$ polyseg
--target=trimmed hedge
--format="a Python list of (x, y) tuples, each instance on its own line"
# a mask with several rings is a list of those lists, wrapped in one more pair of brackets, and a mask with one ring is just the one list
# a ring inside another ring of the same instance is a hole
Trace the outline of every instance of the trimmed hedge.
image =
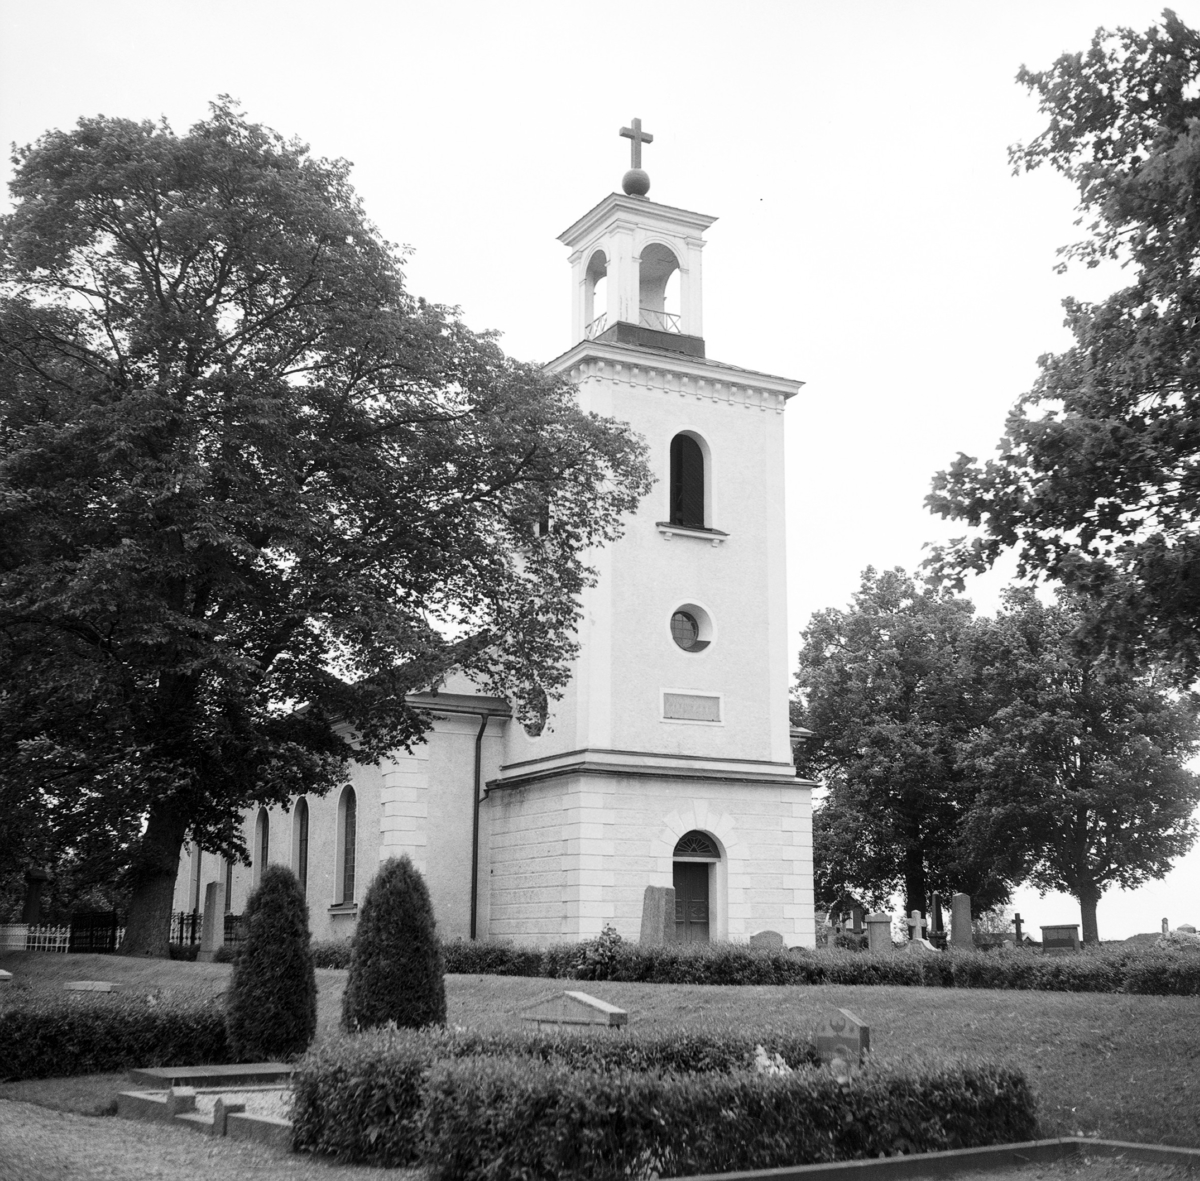
[[(915, 1074), (885, 1074), (868, 1068), (846, 1086), (813, 1064), (812, 1045), (799, 1038), (684, 1035), (608, 1038), (403, 1031), (392, 1029), (332, 1041), (313, 1049), (300, 1063), (294, 1081), (294, 1148), (392, 1168), (424, 1164), (437, 1181), (504, 1176), (539, 1178), (671, 1176), (972, 1146), (1033, 1138), (1037, 1133), (1032, 1094), (1020, 1073), (988, 1066), (958, 1066)], [(767, 1076), (749, 1069), (757, 1042), (795, 1067), (793, 1074)]]
[(622, 942), (603, 960), (585, 954), (590, 944), (558, 945), (544, 949), (494, 943), (456, 941), (443, 946), (448, 973), (537, 976), (619, 981), (716, 985), (811, 984), (885, 985), (1063, 991), (1123, 992), (1163, 995), (1200, 995), (1200, 952), (1189, 948), (1120, 946), (1085, 950), (1076, 955), (1040, 955), (1020, 949), (989, 953), (953, 950), (937, 954), (852, 952), (837, 949), (776, 951), (736, 944), (701, 944), (648, 947)]
[(598, 1037), (585, 1035), (555, 1035), (536, 1032), (479, 1034), (472, 1031), (435, 1029), (401, 1030), (392, 1028), (336, 1038), (314, 1048), (298, 1063), (293, 1094), (294, 1148), (331, 1154), (343, 1160), (368, 1161), (390, 1167), (415, 1162), (423, 1127), (424, 1080), (436, 1060), (466, 1058), (502, 1058), (571, 1069), (610, 1072), (662, 1072), (674, 1074), (729, 1073), (750, 1069), (758, 1044), (796, 1069), (811, 1068), (817, 1061), (814, 1047), (805, 1036), (771, 1033), (755, 1037), (730, 1033), (676, 1032), (643, 1036)]
[(60, 1077), (115, 1071), (132, 1067), (226, 1063), (229, 1059), (223, 1006), (216, 1000), (199, 1001), (117, 993), (22, 997), (0, 1009), (0, 1076), (5, 1081)]
[(624, 1181), (627, 1177), (685, 1176), (935, 1151), (1033, 1139), (1037, 1133), (1033, 1097), (1023, 1076), (1013, 1070), (986, 1066), (945, 1068), (920, 1074), (886, 1075), (867, 1072), (843, 1086), (827, 1071), (811, 1069), (775, 1077), (746, 1073), (683, 1076), (577, 1071), (549, 1063), (534, 1069), (525, 1061), (479, 1058), (437, 1062), (431, 1070), (425, 1109), (423, 1159), (432, 1181), (484, 1181), (501, 1176), (566, 1181)]
[(382, 863), (364, 899), (352, 941), (352, 956), (342, 1004), (342, 1028), (349, 1032), (385, 1026), (390, 1022), (407, 1027), (445, 1024), (446, 1008), (443, 959), (430, 898), (424, 879), (407, 854)]
[(246, 937), (234, 962), (226, 1009), (226, 1026), (230, 1050), (236, 1060), (249, 1062), (290, 1058), (303, 1052), (312, 1041), (316, 1027), (316, 985), (310, 943), (307, 906), (296, 875), (284, 865), (269, 865), (263, 873), (261, 882), (250, 896), (245, 911)]
[(320, 941), (315, 940), (310, 944), (313, 957), (314, 967), (320, 969), (348, 969), (350, 965), (352, 946), (350, 939)]

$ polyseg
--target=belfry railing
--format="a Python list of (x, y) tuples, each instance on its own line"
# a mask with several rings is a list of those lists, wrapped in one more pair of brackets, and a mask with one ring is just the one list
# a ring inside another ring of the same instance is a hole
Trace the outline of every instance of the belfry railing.
[(602, 333), (606, 329), (607, 314), (603, 313), (591, 321), (585, 328), (585, 339), (589, 340), (594, 339)]
[(679, 315), (640, 307), (640, 322), (641, 326), (665, 332), (681, 334), (680, 319)]

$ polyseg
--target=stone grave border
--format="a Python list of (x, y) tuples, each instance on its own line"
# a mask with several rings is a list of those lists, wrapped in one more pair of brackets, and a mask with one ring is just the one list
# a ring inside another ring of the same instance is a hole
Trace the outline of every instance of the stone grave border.
[(1200, 1149), (1178, 1148), (1081, 1137), (1064, 1137), (1052, 1139), (857, 1161), (845, 1161), (716, 1174), (695, 1175), (678, 1181), (839, 1181), (843, 1179), (882, 1181), (903, 1178), (920, 1179), (1065, 1160), (1083, 1156), (1122, 1157), (1139, 1163), (1182, 1166), (1200, 1169)]
[(293, 1123), (285, 1118), (246, 1114), (242, 1105), (235, 1102), (219, 1104), (212, 1121), (194, 1110), (197, 1091), (217, 1092), (235, 1099), (239, 1091), (262, 1091), (287, 1086), (294, 1073), (294, 1068), (283, 1063), (268, 1062), (219, 1066), (137, 1069), (128, 1071), (130, 1081), (147, 1089), (124, 1091), (117, 1094), (118, 1116), (168, 1123), (189, 1128), (211, 1136), (257, 1142), (292, 1151)]

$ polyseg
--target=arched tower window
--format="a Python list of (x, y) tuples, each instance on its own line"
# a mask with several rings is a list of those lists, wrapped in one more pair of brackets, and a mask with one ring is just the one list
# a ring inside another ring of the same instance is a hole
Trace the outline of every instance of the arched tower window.
[(679, 270), (679, 264), (674, 252), (661, 243), (651, 243), (642, 250), (639, 262), (639, 292), (640, 322), (642, 326), (661, 331), (679, 333), (681, 329), (677, 303), (667, 301), (677, 299), (678, 282), (671, 283)]
[(678, 434), (672, 440), (670, 450), (670, 524), (696, 528), (705, 528), (707, 524), (705, 517), (705, 464), (703, 452), (698, 442), (688, 434)]
[(270, 845), (269, 840), (269, 832), (270, 826), (268, 812), (264, 809), (260, 809), (257, 820), (255, 848), (256, 854), (254, 868), (254, 886), (260, 884), (263, 873), (268, 863)]
[(603, 332), (607, 326), (607, 259), (603, 250), (596, 250), (590, 258), (585, 274), (584, 286), (585, 314), (585, 338), (591, 339)]
[(673, 885), (675, 890), (676, 922), (676, 942), (709, 942), (714, 881), (716, 863), (720, 861), (720, 852), (715, 842), (709, 835), (693, 829), (682, 836), (676, 844), (673, 854)]
[(343, 791), (339, 804), (338, 823), (338, 865), (339, 903), (347, 904), (355, 902), (357, 817), (356, 796), (353, 788), (348, 786)]
[(295, 871), (302, 894), (307, 895), (308, 848), (309, 842), (309, 810), (306, 799), (302, 797), (297, 801), (294, 817), (294, 861)]

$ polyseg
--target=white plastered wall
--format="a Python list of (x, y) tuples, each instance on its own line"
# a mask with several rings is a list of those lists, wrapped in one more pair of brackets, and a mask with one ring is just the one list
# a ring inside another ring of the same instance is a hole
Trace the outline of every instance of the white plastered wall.
[(780, 931), (788, 945), (814, 945), (810, 788), (800, 784), (747, 784), (641, 776), (602, 776), (583, 773), (493, 792), (486, 804), (490, 851), (487, 935), (492, 938), (545, 943), (593, 937), (608, 923), (626, 939), (638, 939), (645, 886), (671, 886), (674, 844), (685, 833), (695, 828), (716, 837), (723, 856), (714, 873), (713, 938), (740, 941), (762, 928)]

